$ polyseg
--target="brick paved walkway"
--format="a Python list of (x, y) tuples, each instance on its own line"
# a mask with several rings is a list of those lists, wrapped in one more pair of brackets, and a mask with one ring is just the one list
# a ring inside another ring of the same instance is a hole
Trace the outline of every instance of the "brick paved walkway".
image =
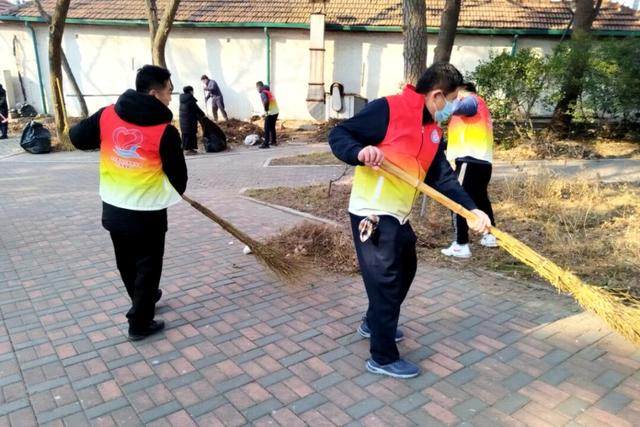
[[(424, 374), (413, 380), (398, 381), (363, 372), (369, 345), (353, 332), (367, 303), (359, 277), (314, 277), (305, 288), (293, 288), (280, 284), (220, 228), (183, 203), (171, 209), (159, 314), (170, 325), (165, 334), (136, 344), (127, 341), (125, 312), (129, 303), (118, 276), (108, 235), (100, 227), (96, 153), (58, 153), (47, 156), (16, 155), (0, 162), (0, 426), (61, 425), (237, 426), (242, 425), (494, 426), (505, 425), (558, 426), (632, 426), (640, 420), (640, 352), (607, 329), (598, 319), (578, 311), (572, 301), (551, 291), (489, 275), (421, 266), (400, 320), (407, 337), (400, 345), (401, 353), (422, 366)], [(304, 146), (239, 152), (224, 155), (210, 155), (189, 159), (191, 182), (189, 193), (252, 235), (262, 237), (296, 221), (299, 217), (236, 197), (241, 187), (304, 184), (326, 180), (341, 173), (341, 167), (261, 168), (268, 156), (305, 150)]]

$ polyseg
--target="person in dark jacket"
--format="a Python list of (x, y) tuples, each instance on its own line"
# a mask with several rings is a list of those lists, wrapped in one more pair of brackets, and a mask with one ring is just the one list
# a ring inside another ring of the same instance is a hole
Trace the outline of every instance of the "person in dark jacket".
[(358, 114), (334, 128), (329, 135), (329, 143), (335, 156), (346, 163), (356, 166), (352, 187), (349, 210), (357, 256), (369, 302), (367, 313), (358, 329), (359, 334), (370, 339), (371, 358), (366, 362), (366, 369), (373, 373), (399, 378), (410, 378), (419, 375), (419, 369), (414, 363), (400, 358), (396, 343), (404, 337), (397, 328), (401, 306), (415, 276), (417, 266), (416, 237), (407, 219), (417, 196), (415, 188), (392, 176), (381, 172), (379, 168), (383, 160), (392, 162), (414, 176), (432, 186), (476, 214), (477, 220), (469, 225), (472, 230), (479, 232), (488, 230), (490, 222), (486, 214), (480, 211), (458, 183), (440, 145), (442, 130), (437, 124), (451, 105), (463, 80), (459, 71), (453, 65), (438, 63), (428, 68), (415, 87), (407, 85), (401, 94), (375, 100), (370, 103)]
[(183, 89), (183, 94), (180, 95), (180, 107), (179, 111), (180, 127), (182, 138), (182, 147), (186, 155), (190, 155), (197, 154), (197, 133), (198, 121), (206, 114), (198, 107), (196, 98), (193, 95), (193, 86), (185, 86)]
[(201, 81), (205, 90), (205, 104), (211, 97), (211, 103), (213, 116), (215, 121), (218, 122), (218, 111), (219, 109), (225, 121), (229, 119), (228, 118), (225, 108), (224, 99), (218, 84), (215, 80), (211, 79), (206, 75), (201, 75)]
[(8, 139), (8, 106), (6, 96), (6, 92), (3, 86), (0, 83), (0, 139)]
[(154, 320), (156, 303), (162, 295), (159, 285), (161, 276), (167, 225), (167, 208), (180, 201), (187, 184), (187, 171), (178, 131), (171, 123), (173, 116), (168, 107), (173, 89), (169, 71), (161, 67), (146, 65), (137, 71), (136, 90), (128, 90), (119, 97), (116, 104), (103, 108), (71, 129), (70, 138), (75, 147), (82, 150), (100, 149), (100, 194), (103, 202), (102, 225), (109, 231), (114, 248), (117, 266), (133, 305), (127, 314), (130, 340), (139, 340), (164, 329), (164, 322), (158, 319)]

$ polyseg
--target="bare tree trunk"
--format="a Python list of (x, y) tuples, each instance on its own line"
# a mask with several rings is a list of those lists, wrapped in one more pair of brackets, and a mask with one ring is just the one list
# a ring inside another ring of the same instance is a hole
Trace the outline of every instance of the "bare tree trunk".
[(591, 45), (591, 27), (600, 10), (602, 0), (589, 0), (576, 0), (576, 8), (571, 38), (574, 43), (571, 50), (569, 62), (571, 68), (566, 70), (565, 77), (561, 90), (563, 95), (556, 105), (550, 124), (550, 129), (562, 137), (568, 134), (573, 117), (573, 108), (582, 91), (583, 78), (588, 66), (589, 52)]
[(180, 0), (169, 0), (158, 26), (152, 49), (153, 63), (167, 69), (165, 55), (165, 48), (168, 37), (180, 3)]
[[(88, 117), (88, 110), (86, 102), (73, 73), (70, 66), (70, 65), (63, 50), (61, 46), (60, 51), (61, 59), (62, 63), (62, 67), (77, 98), (81, 111), (81, 116), (84, 118)], [(45, 21), (49, 25), (51, 25), (51, 17), (43, 8), (40, 0), (35, 0), (35, 3), (38, 9), (41, 16)]]
[(158, 28), (158, 17), (156, 0), (146, 0), (148, 16), (148, 20), (150, 35), (150, 41), (152, 49), (154, 43)]
[(404, 58), (404, 78), (407, 83), (415, 84), (426, 69), (427, 47), (426, 18), (426, 4), (425, 0), (403, 0), (403, 26), (404, 48), (403, 52)]
[(65, 22), (70, 4), (70, 0), (57, 0), (54, 12), (49, 29), (49, 57), (50, 79), (50, 85), (53, 103), (53, 108), (55, 115), (55, 123), (58, 140), (61, 145), (69, 145), (70, 141), (68, 136), (66, 126), (67, 122), (62, 85), (61, 45)]
[(441, 62), (449, 63), (450, 59), (451, 53), (455, 38), (461, 5), (461, 0), (446, 0), (441, 20), (440, 28), (437, 43), (434, 54), (434, 63)]

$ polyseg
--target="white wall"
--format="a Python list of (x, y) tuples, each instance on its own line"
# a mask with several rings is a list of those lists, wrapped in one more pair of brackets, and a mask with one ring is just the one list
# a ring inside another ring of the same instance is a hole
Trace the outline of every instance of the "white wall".
[[(0, 70), (9, 70), (11, 74), (11, 82), (5, 82), (1, 72), (0, 74), (0, 80), (5, 87), (12, 85), (14, 93), (16, 94), (16, 102), (25, 102), (18, 75), (21, 75), (27, 101), (33, 105), (38, 111), (43, 111), (40, 92), (40, 86), (38, 82), (38, 76), (32, 38), (31, 33), (23, 25), (11, 24), (1, 24), (0, 31)], [(15, 45), (17, 56), (14, 56), (14, 37), (16, 41)], [(10, 104), (9, 109), (15, 106)], [(39, 43), (39, 49), (43, 45)], [(44, 63), (43, 68), (48, 67)], [(46, 58), (46, 56), (41, 56), (41, 58)]]
[[(201, 74), (207, 74), (218, 82), (224, 95), (229, 116), (245, 119), (263, 110), (254, 84), (258, 80), (266, 81), (266, 48), (264, 31), (260, 29), (197, 29), (173, 28), (166, 50), (167, 61), (177, 93), (186, 85), (193, 86), (201, 107), (205, 109), (200, 80)], [(151, 60), (147, 27), (117, 27), (68, 25), (65, 30), (63, 46), (91, 112), (116, 100), (120, 93), (134, 86), (135, 70)], [(347, 93), (356, 93), (370, 100), (400, 91), (403, 73), (402, 35), (398, 33), (372, 33), (326, 32), (325, 79), (326, 91), (334, 80), (343, 83)], [(282, 118), (310, 119), (306, 103), (309, 70), (308, 31), (271, 29), (272, 51), (271, 87), (279, 102)], [(21, 24), (0, 23), (0, 52), (12, 52), (12, 36), (17, 36), (25, 54), (21, 66), (27, 98), (38, 110), (42, 110), (31, 34)], [(464, 73), (472, 71), (479, 61), (487, 59), (491, 50), (511, 50), (513, 38), (509, 36), (480, 36), (458, 35), (452, 53), (452, 62)], [(45, 89), (49, 98), (47, 28), (39, 24), (36, 28)], [(519, 37), (518, 48), (535, 47), (546, 53), (551, 51), (556, 41), (542, 38)], [(69, 113), (77, 116), (79, 109), (65, 78), (64, 86)], [(13, 55), (0, 55), (0, 69), (10, 69), (17, 78), (17, 67)], [(428, 63), (432, 59), (436, 35), (429, 34)], [(178, 99), (176, 94), (171, 105), (172, 110), (177, 111)], [(15, 93), (20, 93), (16, 78), (14, 82)]]

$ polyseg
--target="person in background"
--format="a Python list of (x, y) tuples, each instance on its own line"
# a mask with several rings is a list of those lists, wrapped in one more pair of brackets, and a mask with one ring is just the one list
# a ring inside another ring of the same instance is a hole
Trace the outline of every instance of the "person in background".
[(259, 148), (268, 148), (272, 145), (277, 146), (276, 124), (279, 114), (279, 110), (277, 102), (274, 96), (270, 90), (269, 86), (265, 85), (262, 81), (257, 81), (256, 87), (261, 97), (261, 101), (265, 111), (264, 138), (264, 143), (259, 146)]
[(6, 91), (0, 83), (0, 139), (8, 139), (8, 107), (6, 95)]
[(215, 80), (211, 79), (206, 75), (201, 75), (201, 81), (205, 90), (205, 104), (211, 98), (211, 104), (213, 116), (215, 121), (218, 122), (218, 111), (219, 109), (225, 121), (229, 119), (225, 109), (224, 99), (218, 84)]
[[(448, 136), (446, 144), (447, 159), (455, 162), (455, 171), (460, 184), (474, 201), (478, 208), (487, 213), (491, 221), (491, 225), (495, 226), (495, 221), (491, 203), (488, 194), (488, 187), (492, 172), (493, 148), (493, 131), (491, 115), (485, 101), (477, 95), (475, 85), (471, 83), (466, 83), (460, 88), (458, 101), (448, 125)], [(452, 212), (452, 222), (454, 230), (455, 239), (449, 247), (441, 250), (444, 255), (462, 258), (467, 258), (471, 257), (468, 228), (466, 219)], [(481, 245), (487, 247), (497, 247), (496, 237), (491, 234), (485, 234), (480, 240)]]
[(197, 101), (193, 95), (193, 86), (185, 86), (182, 93), (179, 98), (180, 102), (179, 113), (180, 128), (182, 136), (182, 147), (186, 155), (193, 155), (197, 154), (197, 129), (199, 119), (205, 116), (205, 113), (197, 106)]
[(70, 129), (70, 137), (74, 147), (83, 150), (100, 149), (100, 195), (102, 199), (102, 225), (109, 231), (114, 248), (117, 267), (133, 304), (126, 315), (129, 323), (128, 335), (130, 340), (137, 341), (163, 330), (165, 325), (161, 319), (155, 319), (155, 305), (162, 295), (159, 285), (161, 277), (167, 224), (167, 208), (180, 201), (187, 184), (187, 170), (178, 131), (171, 123), (173, 116), (169, 107), (173, 88), (170, 72), (164, 68), (152, 65), (145, 65), (136, 73), (136, 90), (129, 89), (120, 96), (115, 104), (102, 109)]
[(329, 135), (329, 143), (335, 156), (346, 163), (356, 166), (349, 205), (353, 237), (359, 264), (370, 306), (357, 331), (361, 336), (370, 338), (370, 357), (365, 366), (369, 372), (400, 378), (411, 378), (419, 375), (419, 369), (413, 362), (400, 358), (396, 342), (403, 338), (403, 333), (397, 328), (401, 307), (415, 276), (417, 266), (416, 237), (408, 219), (418, 193), (414, 187), (395, 177), (381, 172), (379, 168), (383, 160), (392, 162), (420, 180), (424, 181), (474, 213), (478, 218), (469, 225), (476, 232), (488, 231), (489, 219), (485, 213), (477, 209), (475, 204), (458, 183), (440, 145), (442, 131), (438, 124), (451, 108), (463, 79), (459, 71), (451, 64), (437, 63), (428, 68), (414, 87), (408, 84), (401, 94), (374, 100), (352, 118), (336, 126)]

